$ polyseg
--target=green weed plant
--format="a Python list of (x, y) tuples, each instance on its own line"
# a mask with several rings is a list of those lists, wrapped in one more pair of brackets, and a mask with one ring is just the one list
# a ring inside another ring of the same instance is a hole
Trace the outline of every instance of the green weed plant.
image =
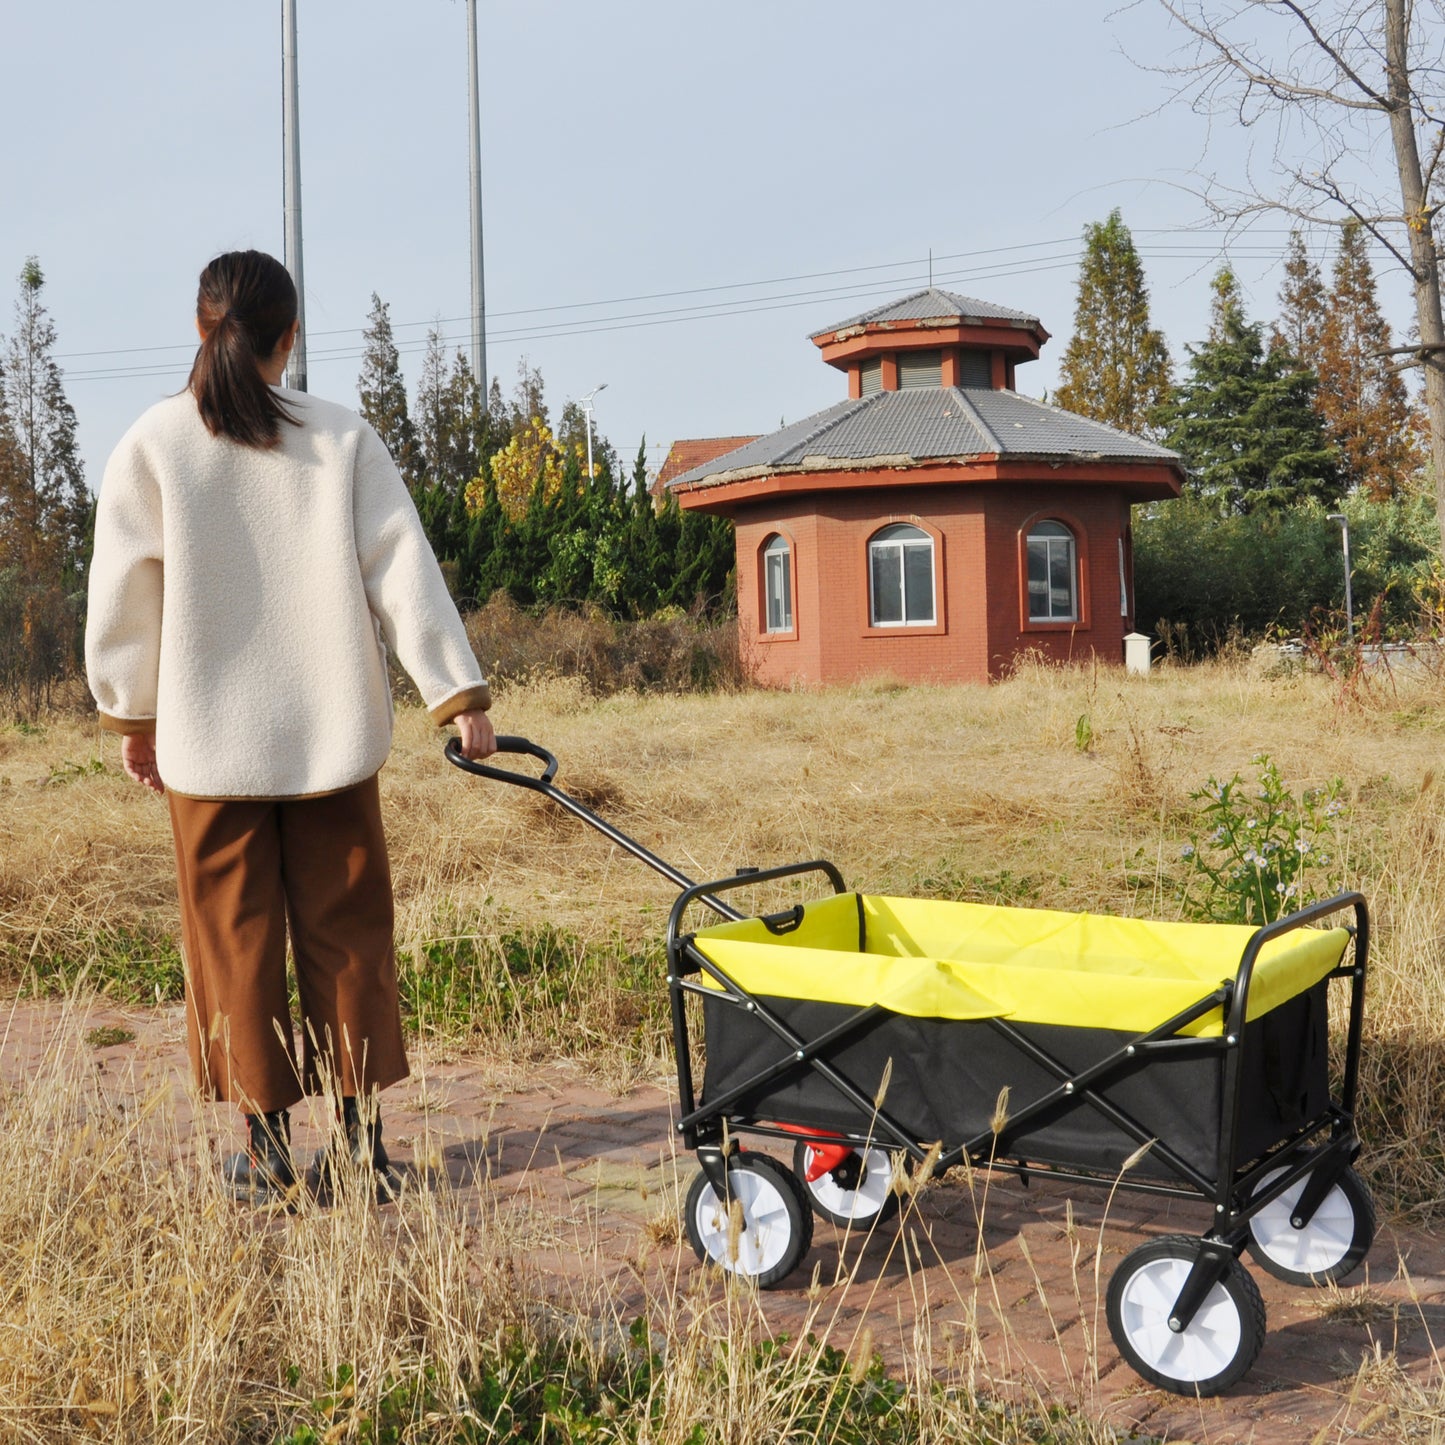
[(1277, 765), (1264, 753), (1252, 759), (1258, 770), (1257, 786), (1252, 791), (1237, 774), (1224, 783), (1211, 776), (1205, 785), (1188, 796), (1200, 806), (1201, 831), (1192, 834), (1181, 855), (1188, 871), (1186, 896), (1195, 916), (1208, 921), (1263, 925), (1337, 890), (1331, 885), (1337, 827), (1346, 812), (1341, 779), (1333, 779), (1323, 788), (1292, 792), (1281, 777)]

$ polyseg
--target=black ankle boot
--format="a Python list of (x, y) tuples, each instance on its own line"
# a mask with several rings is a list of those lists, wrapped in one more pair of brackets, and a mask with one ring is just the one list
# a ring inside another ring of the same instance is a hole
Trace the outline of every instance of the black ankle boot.
[(260, 1115), (248, 1114), (244, 1116), (248, 1139), (247, 1151), (231, 1156), (223, 1165), (223, 1176), (232, 1195), (238, 1202), (256, 1205), (285, 1201), (296, 1187), (297, 1179), (290, 1148), (289, 1114), (285, 1109)]
[[(391, 1168), (389, 1157), (382, 1143), (382, 1127), (379, 1108), (374, 1109), (370, 1120), (363, 1123), (357, 1099), (353, 1095), (342, 1098), (332, 1143), (317, 1151), (314, 1162), (321, 1191), (333, 1195), (344, 1186), (349, 1172), (354, 1178), (365, 1178), (368, 1169), (375, 1180), (378, 1200), (384, 1203), (395, 1196), (399, 1182)], [(350, 1162), (350, 1166), (337, 1160), (335, 1150), (344, 1142), (344, 1155)]]

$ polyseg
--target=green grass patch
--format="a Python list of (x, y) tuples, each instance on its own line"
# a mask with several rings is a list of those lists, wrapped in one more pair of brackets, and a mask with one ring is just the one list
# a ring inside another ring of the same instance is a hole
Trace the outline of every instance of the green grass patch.
[(616, 937), (604, 940), (585, 939), (554, 926), (498, 932), (484, 928), (477, 919), (442, 919), (433, 934), (413, 950), (398, 953), (398, 973), (404, 1023), (414, 1034), (486, 1045), (500, 1045), (530, 1058), (571, 1054), (590, 1044), (623, 1049), (633, 1057), (652, 1057), (671, 1048), (664, 951), (660, 943), (638, 950)]
[[(632, 1322), (629, 1348), (602, 1357), (560, 1337), (541, 1340), (510, 1334), (487, 1351), (474, 1378), (447, 1392), (431, 1365), (406, 1381), (387, 1381), (373, 1400), (365, 1401), (352, 1371), (345, 1367), (276, 1439), (278, 1445), (319, 1445), (341, 1439), (372, 1445), (479, 1445), (500, 1440), (548, 1441), (560, 1445), (667, 1440), (683, 1445), (708, 1445), (722, 1437), (723, 1421), (696, 1420), (696, 1405), (742, 1392), (755, 1399), (752, 1427), (758, 1439), (828, 1442), (832, 1445), (903, 1445), (944, 1432), (959, 1445), (1067, 1445), (1100, 1438), (1093, 1429), (1061, 1408), (1030, 1413), (934, 1386), (925, 1397), (912, 1393), (889, 1374), (876, 1354), (860, 1369), (841, 1351), (811, 1338), (794, 1348), (784, 1336), (747, 1346), (723, 1338), (664, 1353), (651, 1345), (647, 1319)], [(292, 1367), (287, 1382), (296, 1389), (303, 1373)]]
[(135, 1037), (134, 1031), (118, 1026), (101, 1026), (88, 1031), (85, 1036), (85, 1042), (91, 1047), (96, 1049), (119, 1046), (133, 1041)]
[(22, 997), (62, 996), (72, 991), (80, 979), (104, 996), (129, 1005), (179, 1001), (183, 997), (184, 977), (182, 958), (177, 942), (168, 933), (123, 927), (107, 927), (96, 930), (81, 941), (66, 940), (36, 951), (29, 958), (17, 961)]

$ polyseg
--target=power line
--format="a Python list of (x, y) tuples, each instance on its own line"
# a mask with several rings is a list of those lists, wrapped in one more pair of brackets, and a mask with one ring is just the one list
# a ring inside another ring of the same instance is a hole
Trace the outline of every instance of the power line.
[[(826, 300), (861, 299), (892, 294), (908, 277), (877, 277), (851, 284), (811, 288), (759, 297), (744, 297), (607, 316), (587, 317), (488, 330), (488, 340), (516, 344), (792, 309)], [(1084, 251), (1078, 238), (1055, 239), (935, 256), (934, 262), (1008, 255), (1017, 259), (934, 272), (937, 280), (957, 283), (1041, 273), (1077, 264)], [(495, 318), (535, 316), (653, 300), (665, 300), (884, 271), (896, 272), (921, 263), (911, 259), (758, 281), (727, 283), (599, 301), (551, 305), (491, 313)], [(166, 364), (155, 361), (87, 368), (67, 373), (67, 381), (116, 380), (179, 375), (189, 369), (190, 343), (167, 346), (148, 346), (56, 354), (59, 359), (185, 352), (185, 359)], [(1158, 241), (1137, 249), (1144, 259), (1208, 260), (1221, 254), (1218, 247), (1191, 242)], [(359, 344), (312, 350), (312, 359), (334, 361), (360, 359), (365, 348)], [(1267, 260), (1278, 255), (1276, 248), (1253, 242), (1226, 248), (1232, 256)], [(399, 354), (412, 355), (431, 345), (431, 335), (394, 341)], [(425, 325), (436, 331), (448, 322), (446, 318), (425, 322), (393, 323), (393, 332)], [(348, 327), (312, 333), (317, 336), (361, 336), (366, 328)], [(1174, 236), (1201, 233), (1164, 229), (1139, 230), (1138, 235)], [(1073, 249), (1026, 257), (1019, 254), (1065, 245)]]

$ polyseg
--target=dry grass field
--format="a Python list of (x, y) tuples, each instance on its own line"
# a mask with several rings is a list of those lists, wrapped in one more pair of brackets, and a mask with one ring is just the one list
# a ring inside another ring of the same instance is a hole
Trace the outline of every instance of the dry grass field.
[[(1356, 682), (1221, 663), (1133, 678), (1115, 670), (1026, 668), (996, 687), (904, 688), (878, 684), (833, 691), (593, 698), (573, 680), (544, 679), (502, 690), (494, 715), (499, 731), (528, 735), (561, 758), (560, 785), (699, 880), (758, 865), (825, 856), (867, 890), (1178, 918), (1199, 908), (1180, 856), (1201, 806), (1189, 796), (1210, 778), (1253, 777), (1253, 759), (1267, 753), (1295, 791), (1342, 779), (1346, 803), (1324, 884), (1360, 888), (1376, 920), (1364, 1074), (1363, 1160), (1383, 1210), (1427, 1222), (1445, 1195), (1445, 788), (1435, 775), (1445, 735), (1445, 681), (1430, 675)], [(445, 1195), (420, 1201), (384, 1227), (365, 1208), (261, 1230), (222, 1204), (214, 1181), (139, 1161), (139, 1143), (106, 1116), (90, 1083), (57, 1072), (0, 1104), (0, 1434), (19, 1439), (494, 1439), (445, 1407), (466, 1381), (571, 1381), (623, 1440), (1105, 1440), (1084, 1422), (989, 1416), (959, 1395), (913, 1391), (908, 1419), (865, 1421), (866, 1378), (816, 1352), (787, 1364), (751, 1349), (745, 1320), (667, 1334), (670, 1385), (636, 1375), (638, 1348), (609, 1354), (595, 1333), (544, 1329), (509, 1273), (507, 1230), (461, 1219)], [(669, 1069), (658, 946), (674, 889), (592, 831), (531, 794), (465, 776), (442, 761), (442, 737), (417, 710), (403, 710), (383, 786), (399, 909), (398, 938), (413, 1025), (520, 1070), (546, 1057), (583, 1056), (610, 1082)], [(174, 992), (176, 917), (165, 806), (120, 775), (116, 744), (87, 721), (58, 717), (0, 731), (0, 979), (9, 993), (91, 987), (133, 999)], [(789, 1435), (785, 1422), (842, 1400), (863, 1425)], [(326, 1394), (338, 1393), (309, 1436), (288, 1402)], [(55, 1399), (57, 1372), (85, 1381), (85, 1401)], [(307, 1361), (350, 1362), (347, 1379), (317, 1380)], [(44, 1158), (25, 1141), (57, 1130), (70, 1145)], [(379, 1434), (386, 1398), (412, 1433)], [(694, 1428), (741, 1408), (754, 1425)], [(593, 1438), (555, 1426), (545, 1439)]]

